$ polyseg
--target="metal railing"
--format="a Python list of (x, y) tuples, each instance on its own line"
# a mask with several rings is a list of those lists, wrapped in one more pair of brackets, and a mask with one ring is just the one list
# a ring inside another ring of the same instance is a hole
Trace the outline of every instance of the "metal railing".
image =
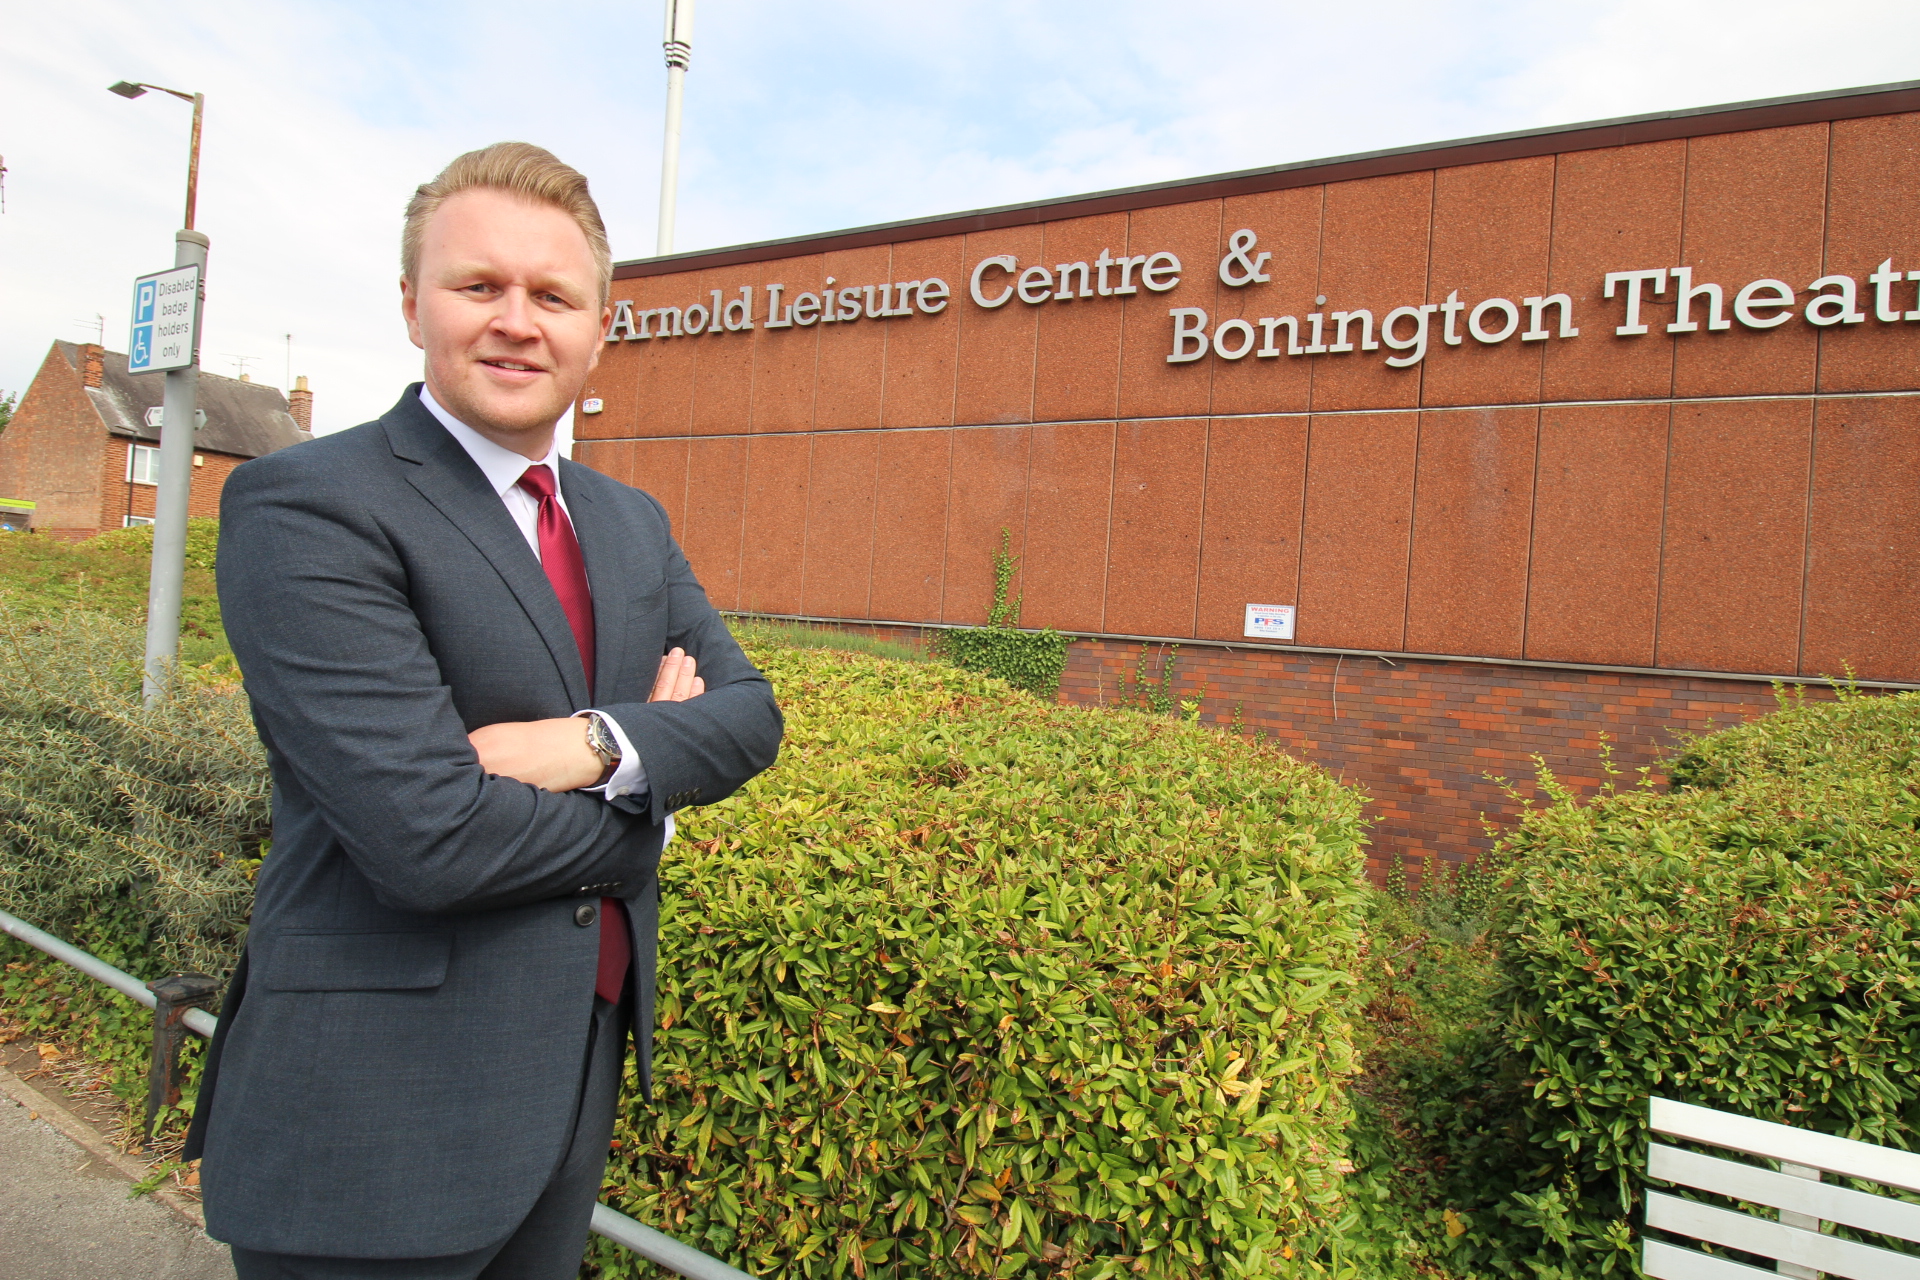
[[(218, 985), (203, 975), (182, 975), (147, 983), (4, 911), (0, 911), (0, 931), (28, 944), (155, 1011), (155, 1039), (148, 1100), (147, 1131), (150, 1136), (161, 1106), (178, 1102), (182, 1074), (179, 1059), (182, 1029), (204, 1037), (212, 1037), (219, 1019), (198, 1005), (213, 996)], [(603, 1204), (594, 1205), (590, 1230), (689, 1280), (755, 1280), (751, 1275), (643, 1224)]]
[[(1900, 1150), (1656, 1097), (1648, 1108), (1652, 1133), (1756, 1157), (1777, 1165), (1777, 1170), (1650, 1141), (1647, 1177), (1723, 1197), (1741, 1208), (1729, 1208), (1648, 1189), (1644, 1221), (1649, 1228), (1775, 1261), (1773, 1272), (1653, 1237), (1644, 1237), (1642, 1269), (1657, 1280), (1734, 1280), (1773, 1275), (1815, 1280), (1826, 1274), (1865, 1280), (1899, 1280), (1920, 1275), (1920, 1257), (1824, 1233), (1822, 1223), (1835, 1223), (1911, 1243), (1920, 1241), (1920, 1205), (1823, 1181), (1823, 1173), (1920, 1192), (1920, 1154)], [(1778, 1211), (1772, 1220), (1740, 1209), (1761, 1205)]]

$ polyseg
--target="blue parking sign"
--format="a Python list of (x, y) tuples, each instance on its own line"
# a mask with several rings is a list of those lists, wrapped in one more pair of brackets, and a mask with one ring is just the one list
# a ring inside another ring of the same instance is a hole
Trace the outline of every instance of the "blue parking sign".
[(139, 277), (135, 283), (128, 351), (128, 372), (137, 374), (190, 367), (197, 357), (199, 306), (200, 269), (195, 265)]

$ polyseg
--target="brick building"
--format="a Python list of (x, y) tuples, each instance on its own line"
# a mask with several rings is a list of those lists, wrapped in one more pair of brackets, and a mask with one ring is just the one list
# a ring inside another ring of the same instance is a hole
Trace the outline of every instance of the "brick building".
[[(0, 439), (0, 497), (32, 503), (32, 531), (68, 540), (83, 539), (109, 529), (149, 523), (153, 515), (164, 374), (128, 374), (126, 356), (95, 345), (56, 340)], [(215, 517), (226, 476), (242, 462), (310, 438), (311, 394), (301, 377), (290, 399), (271, 386), (200, 372), (197, 397), (206, 422), (196, 434), (190, 516)]]
[(1689, 732), (1772, 710), (1774, 681), (1807, 687), (1849, 671), (1874, 688), (1920, 685), (1920, 190), (1920, 81), (1445, 143), (620, 264), (610, 345), (576, 416), (576, 457), (657, 495), (720, 608), (900, 633), (984, 621), (1001, 530), (1010, 531), (1027, 624), (1074, 635), (1062, 697), (1091, 704), (1123, 697), (1146, 649), (1149, 679), (1178, 643), (1177, 696), (1201, 699), (1205, 718), (1264, 730), (1371, 793), (1377, 858), (1470, 857), (1514, 808), (1495, 777), (1527, 781), (1537, 755), (1577, 789), (1600, 785), (1603, 734), (1627, 779)]

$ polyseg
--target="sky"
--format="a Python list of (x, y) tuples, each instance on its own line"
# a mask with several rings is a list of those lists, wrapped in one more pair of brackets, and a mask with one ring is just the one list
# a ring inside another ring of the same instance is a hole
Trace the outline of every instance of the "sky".
[[(1601, 0), (1324, 3), (1134, 0), (699, 0), (688, 85), (676, 247), (685, 251), (1363, 151), (1592, 119), (1898, 81), (1920, 76), (1920, 6), (1906, 0)], [(88, 5), (7, 5), (7, 69), (0, 81), (0, 154), (7, 169), (0, 227), (0, 390), (24, 390), (56, 337), (125, 349), (132, 278), (170, 266), (183, 203), (190, 107), (160, 93), (129, 101), (105, 92), (114, 80), (146, 81), (207, 94), (198, 226), (211, 237), (202, 367), (286, 387), (291, 374), (310, 377), (317, 431), (339, 430), (382, 414), (421, 366), (398, 315), (397, 241), (406, 198), (457, 153), (510, 137), (540, 143), (588, 174), (620, 260), (654, 253), (665, 79), (659, 2), (510, 4), (494, 0), (314, 3), (309, 0), (93, 0)]]

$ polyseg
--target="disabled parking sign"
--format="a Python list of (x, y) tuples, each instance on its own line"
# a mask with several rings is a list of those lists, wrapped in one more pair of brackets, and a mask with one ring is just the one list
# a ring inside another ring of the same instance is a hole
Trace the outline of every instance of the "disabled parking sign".
[(141, 373), (187, 368), (196, 362), (199, 331), (200, 269), (197, 264), (142, 276), (135, 281), (132, 320), (128, 349), (128, 372)]

